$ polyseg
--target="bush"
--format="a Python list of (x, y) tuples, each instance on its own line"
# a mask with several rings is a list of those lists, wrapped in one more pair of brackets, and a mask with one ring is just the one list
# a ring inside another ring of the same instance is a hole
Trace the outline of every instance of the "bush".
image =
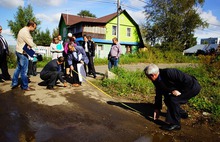
[(50, 57), (43, 56), (43, 60), (42, 61), (38, 61), (37, 64), (38, 69), (39, 68), (43, 68), (48, 62), (52, 60), (52, 58)]
[(17, 64), (17, 59), (14, 53), (10, 52), (9, 51), (9, 56), (7, 56), (7, 62), (8, 68), (15, 68)]
[[(127, 54), (121, 55), (120, 59), (119, 64), (123, 64), (140, 63), (193, 63), (198, 62), (198, 58), (197, 58), (194, 56), (184, 56), (182, 53), (182, 52), (174, 50), (172, 51), (164, 51), (158, 48), (156, 48), (152, 47), (145, 51), (141, 51), (131, 54)], [(94, 61), (95, 65), (101, 65), (108, 64), (108, 62), (107, 58), (101, 59), (96, 57)]]

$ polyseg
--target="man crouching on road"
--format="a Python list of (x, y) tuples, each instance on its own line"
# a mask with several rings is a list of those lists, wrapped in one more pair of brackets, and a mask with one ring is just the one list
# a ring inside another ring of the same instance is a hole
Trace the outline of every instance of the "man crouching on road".
[(159, 69), (155, 64), (151, 64), (145, 68), (144, 71), (146, 76), (151, 80), (154, 85), (156, 89), (156, 93), (154, 107), (155, 105), (154, 116), (154, 120), (158, 120), (160, 111), (162, 108), (162, 95), (164, 95), (164, 102), (167, 107), (167, 111), (166, 118), (167, 125), (160, 127), (164, 130), (180, 130), (181, 128), (180, 122), (180, 118), (187, 118), (188, 114), (180, 107), (181, 104), (185, 104), (190, 98), (194, 97), (200, 92), (201, 88), (200, 84), (198, 82), (195, 77), (189, 75), (180, 71), (180, 70), (168, 68), (166, 69)]
[(47, 89), (53, 90), (55, 85), (58, 79), (59, 80), (64, 84), (64, 87), (68, 86), (67, 85), (66, 81), (62, 78), (63, 74), (63, 72), (61, 70), (61, 64), (65, 63), (64, 62), (64, 57), (60, 57), (57, 59), (55, 59), (46, 64), (42, 71), (40, 73), (40, 78), (45, 81), (47, 85)]

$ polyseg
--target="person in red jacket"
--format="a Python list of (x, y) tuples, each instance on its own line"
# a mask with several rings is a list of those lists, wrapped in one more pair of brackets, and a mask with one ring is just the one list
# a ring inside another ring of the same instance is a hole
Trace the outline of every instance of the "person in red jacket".
[(172, 68), (160, 69), (159, 69), (157, 65), (153, 64), (149, 64), (144, 70), (144, 72), (149, 79), (151, 80), (154, 85), (156, 89), (156, 93), (154, 107), (154, 120), (157, 120), (159, 117), (160, 111), (162, 108), (162, 95), (164, 95), (164, 101), (167, 108), (166, 120), (167, 124), (161, 127), (164, 130), (179, 130), (181, 129), (180, 120), (182, 118), (187, 118), (188, 116), (187, 112), (184, 111), (180, 106), (181, 104), (185, 104), (190, 99), (195, 96), (199, 94), (201, 87), (197, 80), (194, 76), (189, 75), (177, 69)]

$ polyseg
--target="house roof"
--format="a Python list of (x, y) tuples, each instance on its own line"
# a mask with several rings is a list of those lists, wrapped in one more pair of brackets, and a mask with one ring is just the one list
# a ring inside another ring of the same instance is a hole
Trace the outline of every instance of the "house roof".
[(213, 48), (214, 49), (216, 50), (218, 48), (218, 44), (200, 44), (196, 45), (183, 51), (183, 54), (192, 54), (197, 52), (197, 50), (200, 50), (207, 51)]
[[(82, 22), (86, 22), (99, 23), (107, 23), (111, 20), (115, 18), (117, 16), (117, 12), (113, 13), (99, 18), (88, 17), (84, 17), (76, 15), (65, 14), (63, 13), (61, 14), (61, 18), (63, 18), (65, 22), (66, 25), (69, 26)], [(134, 26), (137, 26), (137, 24), (127, 12), (126, 10), (122, 10), (120, 14), (123, 13), (129, 18), (129, 21), (130, 19), (132, 23), (136, 25)]]
[(115, 13), (114, 13), (98, 18), (88, 17), (84, 17), (76, 15), (65, 14), (63, 13), (62, 12), (61, 16), (64, 20), (66, 24), (66, 25), (70, 26), (81, 22), (85, 22), (100, 23), (106, 23), (111, 20), (115, 17), (117, 16), (117, 12)]

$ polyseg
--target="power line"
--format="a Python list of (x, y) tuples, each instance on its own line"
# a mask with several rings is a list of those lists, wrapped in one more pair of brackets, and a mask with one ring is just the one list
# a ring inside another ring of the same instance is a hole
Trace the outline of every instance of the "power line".
[(144, 3), (147, 4), (147, 2), (143, 0), (139, 0), (139, 1)]
[(128, 8), (129, 9), (140, 11), (142, 11), (142, 9), (132, 6), (131, 6), (124, 4), (120, 4), (123, 6)]
[(215, 24), (211, 23), (207, 23), (214, 26), (220, 27), (220, 25)]
[[(84, 1), (92, 2), (105, 3), (113, 4), (117, 4), (117, 3), (112, 1), (111, 3), (111, 1), (97, 0), (86, 0)], [(78, 2), (80, 2), (79, 0)], [(114, 0), (114, 1), (115, 1), (116, 0)]]

